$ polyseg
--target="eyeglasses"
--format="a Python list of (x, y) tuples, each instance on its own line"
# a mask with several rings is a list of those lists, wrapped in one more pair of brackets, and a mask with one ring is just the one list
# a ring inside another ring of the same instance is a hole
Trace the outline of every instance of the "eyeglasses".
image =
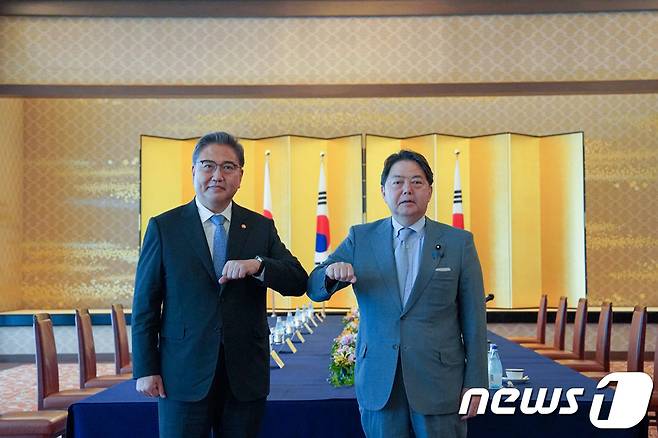
[(199, 168), (202, 172), (210, 174), (215, 173), (218, 167), (221, 169), (221, 173), (227, 175), (234, 174), (237, 170), (241, 168), (238, 164), (231, 162), (224, 162), (219, 164), (212, 160), (201, 160), (197, 162), (200, 165)]

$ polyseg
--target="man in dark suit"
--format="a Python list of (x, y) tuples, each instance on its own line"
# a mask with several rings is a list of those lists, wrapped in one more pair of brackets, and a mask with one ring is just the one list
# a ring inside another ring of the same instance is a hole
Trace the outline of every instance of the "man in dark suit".
[(477, 399), (471, 404), (467, 414), (461, 417), (457, 414), (462, 394), (470, 387), (487, 387), (486, 322), (482, 273), (471, 233), (429, 219), (425, 215), (432, 193), (433, 173), (425, 157), (413, 151), (403, 150), (388, 157), (381, 175), (381, 191), (392, 217), (352, 227), (348, 236), (328, 259), (311, 272), (307, 294), (315, 301), (325, 301), (351, 283), (359, 303), (360, 315), (355, 376), (356, 395), (360, 407), (362, 426), (368, 438), (407, 438), (412, 435), (419, 438), (466, 438), (466, 420), (477, 413)]
[(158, 398), (159, 428), (161, 437), (208, 437), (210, 430), (221, 437), (254, 437), (258, 434), (269, 389), (269, 331), (266, 306), (266, 288), (270, 287), (285, 295), (301, 296), (306, 288), (307, 274), (299, 262), (281, 242), (272, 220), (237, 205), (231, 200), (240, 186), (244, 163), (244, 150), (235, 138), (224, 132), (204, 135), (194, 148), (192, 174), (196, 197), (191, 202), (150, 219), (138, 263), (132, 313), (133, 369), (137, 391)]

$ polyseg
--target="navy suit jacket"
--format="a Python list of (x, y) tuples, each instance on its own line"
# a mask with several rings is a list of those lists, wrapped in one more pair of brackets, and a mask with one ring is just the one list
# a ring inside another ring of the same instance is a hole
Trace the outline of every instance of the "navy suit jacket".
[(264, 282), (250, 276), (219, 285), (195, 200), (187, 204), (166, 212), (149, 220), (137, 268), (132, 314), (133, 376), (161, 375), (167, 397), (175, 400), (198, 401), (207, 395), (214, 377), (223, 336), (226, 369), (232, 391), (238, 400), (248, 401), (266, 397), (269, 391), (269, 330), (266, 305), (266, 288), (270, 287), (285, 295), (301, 296), (306, 289), (307, 273), (298, 261), (281, 242), (272, 220), (233, 203), (232, 216), (228, 235), (227, 260), (251, 259), (258, 255), (265, 261)]
[(419, 271), (406, 305), (402, 305), (398, 286), (393, 246), (393, 228), (390, 217), (371, 223), (353, 226), (348, 236), (328, 259), (310, 274), (308, 294), (315, 301), (325, 300), (349, 283), (331, 281), (324, 276), (328, 264), (340, 261), (352, 264), (357, 280), (353, 286), (360, 308), (360, 324), (357, 342), (357, 357), (355, 375), (356, 394), (360, 406), (369, 410), (379, 410), (385, 406), (389, 399), (399, 359), (401, 364), (404, 383), (411, 409), (424, 415), (453, 414), (458, 412), (461, 390), (465, 387), (487, 387), (486, 319), (482, 273), (471, 233), (427, 219)]

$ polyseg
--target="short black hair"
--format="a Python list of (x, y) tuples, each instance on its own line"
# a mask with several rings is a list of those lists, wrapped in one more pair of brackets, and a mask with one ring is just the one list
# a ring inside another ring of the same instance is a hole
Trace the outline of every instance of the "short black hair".
[(240, 167), (244, 167), (245, 162), (244, 155), (244, 147), (238, 142), (237, 138), (225, 132), (212, 132), (201, 137), (195, 146), (192, 157), (193, 165), (197, 162), (200, 152), (207, 146), (211, 144), (226, 145), (230, 146), (235, 152), (238, 158)]
[(422, 154), (408, 150), (401, 150), (400, 152), (392, 154), (385, 160), (381, 176), (381, 185), (384, 186), (390, 172), (392, 166), (399, 161), (406, 160), (416, 162), (420, 167), (424, 173), (429, 185), (433, 185), (433, 172), (427, 160)]

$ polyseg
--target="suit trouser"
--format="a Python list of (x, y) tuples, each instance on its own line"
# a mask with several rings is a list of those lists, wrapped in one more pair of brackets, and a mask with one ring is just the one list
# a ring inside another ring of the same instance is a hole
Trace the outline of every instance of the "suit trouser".
[(207, 396), (197, 402), (189, 402), (160, 398), (158, 404), (159, 428), (159, 437), (164, 438), (208, 438), (212, 429), (214, 437), (243, 438), (254, 438), (258, 436), (265, 408), (265, 398), (246, 402), (237, 400), (230, 388), (224, 360), (224, 349), (222, 344), (219, 355), (214, 379)]
[(466, 421), (461, 421), (459, 414), (435, 415), (423, 415), (413, 410), (409, 404), (404, 385), (400, 360), (398, 360), (394, 382), (388, 402), (382, 409), (375, 411), (360, 408), (362, 426), (367, 438), (407, 438), (411, 437), (424, 438), (466, 438), (467, 432)]

